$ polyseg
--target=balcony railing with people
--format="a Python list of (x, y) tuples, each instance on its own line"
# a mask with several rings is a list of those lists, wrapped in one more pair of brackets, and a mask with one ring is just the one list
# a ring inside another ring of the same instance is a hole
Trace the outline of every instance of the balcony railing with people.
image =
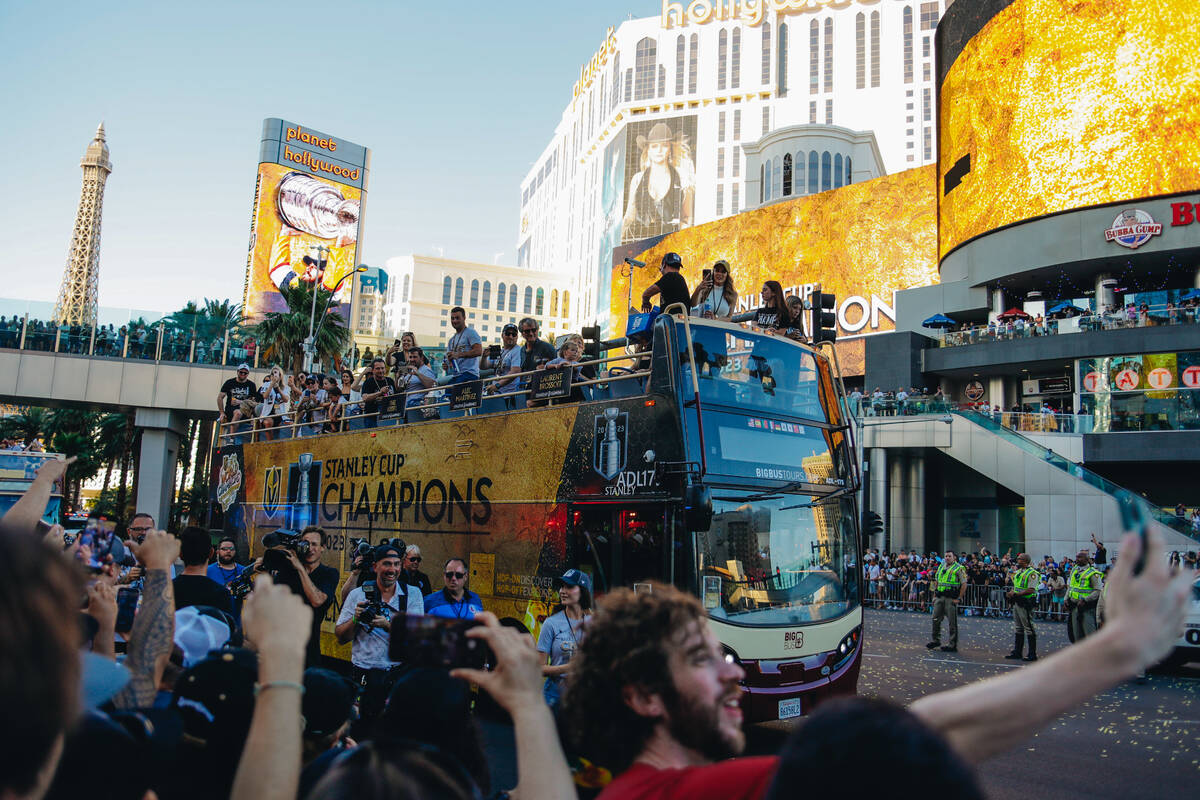
[(1101, 312), (1073, 307), (1073, 312), (1062, 312), (1052, 317), (1012, 314), (984, 325), (964, 325), (944, 330), (937, 338), (940, 347), (951, 347), (999, 341), (1104, 330), (1200, 323), (1200, 300), (1193, 298), (1177, 304), (1170, 302), (1151, 305), (1146, 303), (1119, 308), (1111, 307)]

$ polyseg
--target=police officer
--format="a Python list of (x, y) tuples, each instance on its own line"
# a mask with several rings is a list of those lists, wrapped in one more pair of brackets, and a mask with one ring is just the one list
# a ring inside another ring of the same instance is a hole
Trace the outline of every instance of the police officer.
[(1096, 610), (1103, 583), (1102, 573), (1092, 565), (1087, 550), (1081, 550), (1077, 555), (1074, 568), (1068, 577), (1068, 588), (1067, 605), (1069, 613), (1069, 622), (1073, 636), (1072, 641), (1077, 642), (1096, 631), (1097, 625)]
[[(962, 564), (958, 563), (956, 554), (951, 550), (944, 553), (944, 560), (937, 570), (932, 622), (932, 640), (925, 645), (929, 649), (939, 648), (946, 652), (957, 652), (958, 634), (958, 625), (957, 614), (958, 604), (966, 590), (966, 572)], [(944, 616), (949, 618), (949, 645), (941, 646), (941, 623)]]
[[(1020, 553), (1017, 557), (1017, 568), (1012, 577), (1012, 589), (1006, 593), (1007, 599), (1011, 602), (1015, 627), (1014, 649), (1004, 658), (1009, 659), (1021, 659), (1028, 662), (1036, 661), (1036, 633), (1033, 623), (1033, 610), (1036, 602), (1040, 573), (1031, 566), (1031, 557), (1025, 553)], [(1028, 655), (1023, 657), (1023, 650), (1026, 639), (1028, 640)]]

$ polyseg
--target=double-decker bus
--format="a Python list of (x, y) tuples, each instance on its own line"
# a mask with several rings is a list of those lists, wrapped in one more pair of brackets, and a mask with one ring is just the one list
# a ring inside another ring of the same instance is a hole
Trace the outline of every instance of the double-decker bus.
[[(855, 466), (841, 383), (827, 350), (725, 323), (664, 313), (653, 324), (649, 348), (598, 360), (610, 369), (580, 384), (585, 400), (509, 411), (514, 396), (489, 397), (472, 414), (456, 415), (441, 400), (442, 419), (308, 437), (253, 442), (244, 431), (221, 448), (216, 500), (225, 509), (226, 529), (256, 551), (264, 533), (319, 523), (331, 537), (323, 559), (345, 573), (357, 541), (398, 537), (419, 545), (436, 587), (444, 560), (454, 555), (468, 561), (469, 587), (482, 597), (485, 608), (535, 634), (556, 600), (555, 579), (574, 566), (592, 575), (596, 594), (657, 579), (699, 596), (725, 649), (745, 669), (744, 708), (747, 722), (796, 717), (828, 695), (854, 692), (862, 654)], [(336, 607), (328, 613), (322, 636), (325, 656), (349, 657), (332, 635)]]

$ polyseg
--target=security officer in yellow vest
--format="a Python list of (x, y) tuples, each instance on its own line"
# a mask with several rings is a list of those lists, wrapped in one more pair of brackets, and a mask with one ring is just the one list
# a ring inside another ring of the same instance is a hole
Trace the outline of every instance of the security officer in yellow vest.
[[(939, 648), (946, 652), (957, 652), (958, 634), (957, 610), (959, 601), (966, 591), (966, 570), (957, 560), (956, 554), (951, 550), (944, 553), (944, 561), (939, 567), (936, 574), (935, 598), (933, 604), (932, 631), (932, 640), (926, 644), (927, 649)], [(944, 616), (949, 618), (949, 644), (941, 647), (941, 623)]]
[[(1012, 605), (1015, 630), (1014, 649), (1004, 658), (1009, 659), (1021, 659), (1028, 662), (1036, 661), (1036, 633), (1033, 623), (1033, 611), (1037, 598), (1037, 589), (1040, 579), (1040, 573), (1031, 566), (1031, 557), (1025, 553), (1020, 553), (1017, 557), (1017, 568), (1012, 577), (1012, 589), (1005, 595)], [(1023, 646), (1028, 639), (1028, 655), (1023, 657)]]
[(1087, 550), (1080, 550), (1075, 560), (1076, 566), (1069, 575), (1067, 603), (1070, 624), (1074, 643), (1097, 631), (1096, 609), (1103, 584), (1102, 572), (1092, 566)]

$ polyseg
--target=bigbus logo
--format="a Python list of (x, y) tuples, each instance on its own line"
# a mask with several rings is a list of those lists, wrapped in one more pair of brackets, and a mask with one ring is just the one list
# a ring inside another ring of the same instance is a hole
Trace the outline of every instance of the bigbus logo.
[(613, 480), (624, 468), (627, 461), (628, 412), (621, 412), (617, 407), (610, 407), (594, 417), (593, 469), (606, 480)]

